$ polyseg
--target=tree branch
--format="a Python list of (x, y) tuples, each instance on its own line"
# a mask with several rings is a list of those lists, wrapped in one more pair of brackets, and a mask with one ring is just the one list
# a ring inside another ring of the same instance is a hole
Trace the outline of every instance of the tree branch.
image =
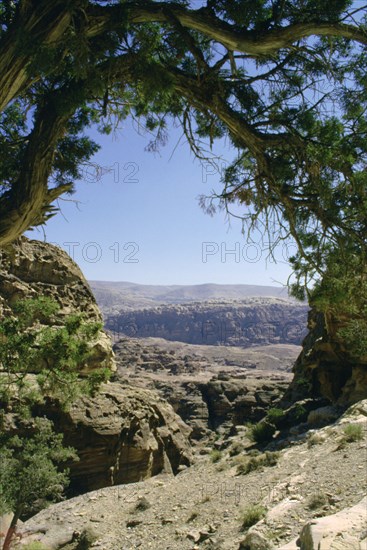
[(229, 24), (204, 9), (191, 10), (177, 4), (169, 3), (170, 17), (167, 13), (167, 3), (157, 2), (137, 5), (130, 2), (117, 6), (89, 6), (87, 11), (88, 17), (87, 36), (95, 36), (106, 30), (118, 27), (120, 23), (126, 16), (129, 24), (152, 22), (168, 23), (173, 15), (183, 26), (195, 30), (222, 44), (229, 50), (241, 52), (256, 56), (275, 54), (280, 49), (288, 47), (298, 40), (312, 36), (331, 36), (348, 38), (367, 46), (367, 33), (355, 26), (342, 23), (327, 23), (323, 22), (299, 23), (291, 24), (280, 28), (263, 31), (242, 29), (237, 26)]
[(9, 102), (25, 89), (29, 87), (34, 81), (27, 70), (34, 54), (36, 45), (40, 47), (57, 41), (61, 38), (71, 21), (71, 15), (69, 10), (65, 9), (65, 1), (32, 3), (29, 13), (25, 8), (20, 10), (15, 20), (0, 42), (0, 112), (4, 109)]
[[(50, 204), (62, 194), (68, 191), (72, 184), (67, 184), (49, 189), (48, 181), (52, 172), (54, 157), (58, 141), (62, 138), (67, 130), (68, 122), (81, 102), (81, 94), (93, 95), (93, 89), (90, 89), (90, 79), (72, 81), (59, 90), (50, 93), (45, 97), (37, 115), (33, 130), (30, 136), (18, 179), (10, 189), (0, 197), (0, 247), (4, 246), (18, 238), (30, 227), (44, 222), (52, 208)], [(132, 55), (125, 55), (105, 62), (98, 67), (93, 67), (93, 75), (99, 74), (101, 79), (111, 79), (115, 82), (125, 79), (137, 59)], [(95, 85), (99, 85), (98, 80), (94, 79)]]

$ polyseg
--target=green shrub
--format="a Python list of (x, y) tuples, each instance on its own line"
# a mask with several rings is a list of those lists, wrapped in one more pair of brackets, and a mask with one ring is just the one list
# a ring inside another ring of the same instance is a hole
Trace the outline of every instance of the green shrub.
[(285, 413), (282, 409), (278, 408), (273, 408), (269, 409), (266, 416), (266, 420), (271, 424), (273, 424), (277, 427), (277, 423), (285, 417)]
[(131, 513), (137, 512), (141, 512), (145, 511), (151, 507), (151, 505), (149, 501), (144, 496), (140, 498), (139, 498)]
[(354, 357), (358, 358), (367, 355), (367, 321), (364, 319), (351, 319), (344, 328), (338, 331), (337, 336), (338, 337), (343, 340), (344, 344), (347, 348), (349, 353)]
[(307, 411), (304, 406), (298, 403), (297, 403), (294, 408), (293, 414), (295, 419), (295, 420), (300, 421), (307, 415)]
[(348, 425), (344, 427), (343, 431), (344, 433), (343, 440), (348, 443), (358, 441), (363, 439), (363, 429), (361, 425), (359, 424), (348, 424)]
[(249, 436), (251, 440), (257, 443), (265, 443), (270, 441), (275, 433), (276, 429), (273, 425), (265, 421), (260, 421), (260, 422), (251, 427), (250, 430)]
[(237, 475), (246, 475), (252, 471), (254, 471), (264, 467), (276, 466), (280, 453), (276, 452), (266, 451), (266, 452), (257, 456), (253, 456), (249, 458), (238, 464), (237, 469)]
[(322, 507), (327, 504), (328, 504), (328, 497), (322, 492), (317, 492), (310, 496), (309, 500), (307, 505), (310, 510), (315, 510)]
[(222, 457), (222, 452), (216, 449), (213, 449), (210, 454), (211, 461), (214, 463), (218, 462)]
[(245, 509), (242, 514), (241, 522), (242, 530), (246, 530), (248, 529), (262, 519), (266, 514), (266, 510), (263, 506), (259, 505), (252, 505)]

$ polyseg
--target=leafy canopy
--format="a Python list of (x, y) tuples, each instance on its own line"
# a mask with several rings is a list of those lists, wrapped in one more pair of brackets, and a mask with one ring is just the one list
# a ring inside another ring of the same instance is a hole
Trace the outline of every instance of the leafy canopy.
[[(325, 311), (334, 309), (334, 285), (339, 278), (345, 281), (356, 276), (359, 284), (365, 278), (367, 221), (366, 118), (367, 55), (366, 4), (351, 0), (231, 0), (209, 1), (199, 9), (189, 2), (118, 1), (36, 2), (20, 0), (4, 5), (0, 14), (0, 105), (1, 193), (0, 198), (0, 245), (10, 242), (30, 227), (44, 222), (54, 211), (53, 200), (65, 192), (71, 192), (81, 166), (98, 148), (86, 135), (88, 126), (97, 124), (101, 132), (110, 132), (128, 117), (135, 117), (156, 135), (149, 147), (152, 151), (166, 142), (168, 124), (179, 123), (194, 153), (201, 158), (210, 158), (210, 146), (216, 138), (228, 138), (238, 153), (224, 175), (222, 194), (202, 201), (211, 212), (218, 204), (243, 220), (245, 232), (258, 229), (270, 237), (271, 248), (290, 238), (296, 242), (299, 251), (291, 260), (296, 276), (295, 294), (303, 297), (316, 282), (316, 295), (322, 294)], [(346, 285), (340, 290), (346, 303)]]

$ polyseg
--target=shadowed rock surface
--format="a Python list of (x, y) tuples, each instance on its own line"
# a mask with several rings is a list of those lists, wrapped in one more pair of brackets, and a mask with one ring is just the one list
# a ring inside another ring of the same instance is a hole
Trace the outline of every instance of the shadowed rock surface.
[(344, 405), (352, 404), (367, 397), (367, 356), (361, 357), (353, 357), (347, 350), (341, 339), (338, 335), (338, 331), (345, 325), (348, 319), (337, 319), (330, 316), (326, 322), (323, 314), (310, 310), (308, 320), (309, 332), (303, 342), (303, 349), (295, 364), (294, 369), (295, 376), (285, 396), (285, 400), (293, 401), (306, 397), (325, 397), (333, 403)]
[(80, 460), (70, 467), (71, 481), (71, 492), (77, 494), (107, 486), (139, 481), (155, 475), (163, 471), (176, 474), (180, 466), (191, 464), (191, 450), (188, 440), (191, 429), (175, 413), (171, 406), (152, 391), (122, 385), (118, 383), (103, 384), (97, 396), (90, 398), (83, 398), (77, 401), (67, 413), (49, 408), (46, 414), (53, 419), (57, 428), (65, 434), (64, 442), (77, 450)]

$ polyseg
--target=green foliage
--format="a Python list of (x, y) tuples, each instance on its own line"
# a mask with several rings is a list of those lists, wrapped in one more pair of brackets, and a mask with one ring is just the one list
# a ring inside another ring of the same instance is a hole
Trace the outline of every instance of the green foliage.
[(300, 422), (304, 421), (307, 417), (307, 411), (305, 407), (299, 403), (296, 403), (292, 410), (292, 415), (294, 419), (296, 422)]
[(56, 315), (60, 307), (56, 302), (46, 297), (17, 301), (13, 307), (13, 315), (5, 318), (0, 323), (0, 362), (2, 370), (0, 378), (0, 399), (5, 403), (14, 399), (19, 411), (25, 413), (34, 402), (41, 401), (45, 395), (56, 398), (66, 407), (81, 393), (92, 393), (101, 382), (107, 380), (109, 375), (108, 369), (98, 369), (85, 379), (81, 379), (79, 374), (90, 354), (90, 343), (101, 328), (101, 323), (86, 322), (81, 314), (65, 317), (63, 326), (56, 325)]
[(258, 455), (247, 458), (248, 457), (243, 457), (243, 459), (237, 466), (237, 475), (246, 475), (253, 471), (261, 469), (264, 467), (268, 467), (275, 466), (279, 458), (280, 454), (277, 452), (266, 451), (266, 452)]
[(359, 424), (348, 424), (350, 425), (345, 426), (343, 430), (343, 441), (347, 443), (355, 442), (363, 439), (363, 427)]
[(320, 491), (316, 493), (315, 493), (309, 497), (307, 507), (312, 510), (316, 510), (328, 504), (328, 498), (326, 494)]
[(25, 432), (23, 437), (2, 433), (0, 440), (0, 461), (2, 466), (0, 470), (0, 515), (11, 510), (17, 515), (23, 514), (27, 515), (35, 512), (44, 507), (47, 502), (52, 502), (60, 499), (64, 489), (68, 482), (67, 470), (59, 471), (58, 465), (76, 458), (75, 452), (70, 448), (63, 447), (62, 443), (63, 435), (53, 433), (52, 423), (48, 420), (43, 418), (36, 418), (24, 428)]
[(265, 517), (266, 513), (266, 508), (260, 505), (254, 505), (248, 507), (243, 511), (241, 519), (241, 526), (242, 530), (247, 530), (258, 522)]
[(249, 434), (251, 440), (257, 443), (264, 443), (269, 442), (272, 438), (276, 430), (274, 426), (266, 421), (260, 421), (260, 422), (251, 427)]
[(285, 415), (285, 413), (282, 409), (278, 408), (270, 408), (267, 413), (266, 418), (266, 419), (269, 423), (274, 425), (277, 426), (277, 423), (283, 419), (284, 419)]
[(210, 454), (210, 458), (213, 463), (216, 463), (220, 461), (222, 457), (222, 452), (216, 449), (213, 449)]
[(364, 319), (350, 319), (347, 324), (344, 328), (338, 331), (337, 335), (343, 342), (348, 351), (352, 356), (356, 358), (360, 358), (367, 355), (367, 321)]

